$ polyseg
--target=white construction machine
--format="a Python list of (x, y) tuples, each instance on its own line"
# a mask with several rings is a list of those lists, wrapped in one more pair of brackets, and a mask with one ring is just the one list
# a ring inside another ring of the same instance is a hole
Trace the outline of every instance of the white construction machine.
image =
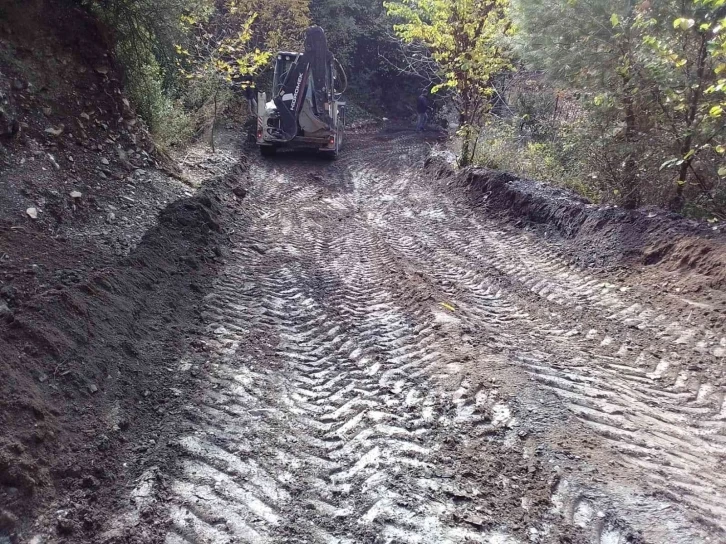
[(345, 123), (345, 103), (340, 99), (347, 83), (345, 74), (340, 64), (328, 50), (326, 38), (323, 29), (319, 27), (311, 27), (306, 32), (304, 53), (281, 52), (276, 55), (272, 91), (269, 99), (265, 92), (258, 92), (256, 98), (252, 100), (252, 107), (257, 117), (256, 141), (263, 156), (273, 156), (279, 148), (311, 149), (331, 158), (336, 158), (342, 148)]

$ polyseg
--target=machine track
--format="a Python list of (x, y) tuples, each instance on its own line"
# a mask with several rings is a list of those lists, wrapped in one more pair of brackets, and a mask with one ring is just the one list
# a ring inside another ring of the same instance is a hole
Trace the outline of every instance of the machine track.
[[(726, 339), (685, 315), (671, 315), (634, 286), (576, 268), (558, 249), (531, 235), (491, 221), (420, 173), (426, 148), (412, 135), (386, 141), (358, 134), (339, 161), (332, 164), (293, 154), (251, 165), (253, 183), (238, 225), (231, 225), (236, 246), (203, 311), (208, 333), (205, 357), (192, 354), (179, 363), (182, 373), (203, 365), (207, 381), (169, 438), (177, 453), (177, 464), (160, 470), (170, 481), (159, 510), (170, 519), (162, 538), (169, 544), (264, 542), (356, 543), (572, 542), (597, 544), (725, 542), (726, 488), (722, 477), (726, 450), (726, 401), (719, 371), (726, 355)], [(133, 505), (115, 523), (145, 525), (138, 513), (160, 496), (148, 474), (131, 495)]]

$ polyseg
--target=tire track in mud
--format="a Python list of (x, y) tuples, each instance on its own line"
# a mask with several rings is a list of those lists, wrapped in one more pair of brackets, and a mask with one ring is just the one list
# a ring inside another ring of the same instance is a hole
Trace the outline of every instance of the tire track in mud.
[[(702, 362), (717, 368), (726, 354), (726, 339), (705, 328), (684, 325), (646, 303), (628, 300), (627, 290), (586, 275), (567, 263), (553, 250), (519, 233), (510, 233), (468, 216), (465, 209), (455, 210), (440, 201), (440, 195), (431, 194), (414, 199), (417, 218), (404, 225), (407, 213), (391, 209), (375, 217), (373, 222), (387, 233), (389, 242), (408, 260), (442, 281), (442, 291), (457, 300), (462, 314), (472, 323), (496, 323), (480, 303), (493, 290), (486, 277), (503, 276), (508, 289), (522, 308), (532, 305), (513, 291), (524, 288), (534, 294), (541, 309), (567, 314), (585, 315), (611, 330), (609, 334), (576, 322), (552, 323), (550, 315), (538, 320), (523, 311), (513, 310), (509, 326), (520, 330), (516, 341), (504, 334), (499, 335), (517, 363), (541, 385), (561, 397), (570, 411), (603, 438), (613, 450), (623, 454), (622, 461), (641, 472), (655, 488), (676, 503), (684, 503), (710, 526), (725, 527), (724, 486), (719, 482), (724, 460), (724, 388), (712, 383), (721, 377), (695, 372)], [(385, 202), (400, 202), (398, 197), (383, 196)], [(535, 345), (538, 349), (522, 350), (525, 344)], [(428, 211), (419, 206), (427, 200)], [(631, 338), (630, 330), (641, 332)], [(400, 232), (414, 233), (401, 238)]]
[[(514, 241), (506, 244), (485, 235), (478, 251), (466, 252), (463, 261), (473, 262), (473, 254), (481, 256), (495, 248), (496, 268), (554, 306), (597, 308), (602, 314), (599, 319), (613, 321), (619, 338), (630, 336), (624, 330), (635, 328), (649, 334), (645, 344), (635, 341), (621, 342), (594, 329), (584, 330), (575, 323), (570, 329), (546, 322), (539, 323), (526, 332), (542, 347), (533, 351), (522, 351), (521, 341), (509, 344), (515, 351), (515, 360), (545, 388), (554, 392), (567, 403), (567, 407), (625, 457), (627, 463), (643, 470), (657, 488), (679, 501), (685, 502), (723, 524), (723, 486), (718, 483), (724, 443), (723, 391), (701, 378), (689, 376), (694, 353), (720, 355), (722, 342), (706, 329), (697, 338), (695, 332), (640, 304), (626, 302), (606, 284), (581, 279), (576, 272), (552, 259), (542, 259), (534, 270), (530, 269), (531, 257), (519, 271), (512, 266)], [(463, 285), (473, 298), (480, 296), (481, 288), (471, 269), (458, 267), (460, 253), (444, 251), (442, 266), (434, 268), (432, 273)], [(486, 319), (478, 309), (472, 309), (473, 321)], [(656, 347), (665, 343), (674, 344), (667, 350)], [(450, 240), (446, 247), (456, 247), (456, 240)]]
[[(235, 265), (210, 301), (210, 330), (216, 336), (220, 357), (212, 374), (213, 392), (198, 406), (190, 409), (195, 432), (178, 441), (187, 457), (180, 477), (171, 485), (180, 505), (170, 508), (174, 526), (167, 542), (283, 541), (290, 538), (318, 542), (357, 542), (367, 538), (384, 538), (412, 542), (515, 541), (468, 527), (452, 526), (442, 521), (442, 507), (418, 492), (389, 484), (401, 474), (420, 473), (417, 484), (426, 486), (432, 446), (426, 439), (436, 415), (436, 393), (428, 382), (426, 368), (440, 359), (431, 325), (417, 325), (399, 308), (379, 279), (379, 269), (392, 264), (378, 258), (373, 242), (361, 231), (326, 240), (326, 229), (316, 227), (323, 217), (306, 219), (307, 213), (319, 214), (321, 207), (308, 208), (302, 203), (316, 194), (313, 190), (287, 192), (294, 210), (289, 209), (301, 238), (289, 237), (286, 250), (298, 261), (310, 261), (313, 265), (243, 266), (251, 271), (242, 276)], [(240, 365), (240, 349), (246, 330), (270, 335), (278, 368), (270, 375), (252, 371), (252, 362)], [(234, 284), (251, 286), (245, 293), (234, 295)], [(334, 214), (347, 206), (327, 200)], [(250, 436), (268, 436), (259, 444), (249, 444)], [(244, 262), (256, 260), (252, 252), (242, 252)], [(242, 442), (230, 429), (245, 429)], [(342, 525), (352, 537), (338, 537)], [(253, 461), (244, 460), (254, 450)]]
[[(360, 135), (359, 149), (350, 149), (332, 166), (297, 156), (253, 165), (253, 186), (245, 203), (245, 227), (236, 236), (237, 246), (207, 303), (204, 316), (208, 324), (207, 382), (197, 401), (188, 406), (173, 443), (179, 458), (164, 499), (171, 525), (164, 538), (167, 543), (298, 542), (333, 543), (383, 542), (460, 543), (578, 542), (617, 544), (629, 542), (717, 542), (726, 523), (719, 471), (724, 458), (724, 395), (716, 376), (691, 369), (694, 356), (722, 362), (726, 341), (708, 330), (680, 323), (621, 288), (569, 266), (551, 247), (478, 217), (417, 171), (427, 150), (412, 136), (380, 140)], [(557, 454), (571, 416), (600, 438), (592, 459)], [(145, 480), (133, 496), (147, 495)]]

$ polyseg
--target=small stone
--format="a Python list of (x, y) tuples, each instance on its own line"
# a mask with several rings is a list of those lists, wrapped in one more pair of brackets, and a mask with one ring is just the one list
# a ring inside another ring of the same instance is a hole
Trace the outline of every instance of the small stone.
[(98, 387), (94, 384), (89, 384), (88, 388), (90, 393), (94, 394), (98, 391)]
[(45, 133), (49, 134), (55, 137), (56, 137), (60, 136), (63, 132), (65, 128), (62, 124), (57, 127), (50, 127), (45, 129)]
[(80, 115), (80, 117), (87, 121), (90, 120), (90, 116), (87, 113), (83, 112)]
[(57, 530), (59, 534), (64, 535), (69, 535), (73, 533), (74, 529), (73, 523), (69, 520), (65, 518), (59, 518), (57, 521)]
[(233, 194), (239, 198), (243, 199), (245, 198), (247, 194), (247, 190), (245, 188), (241, 187), (235, 187), (233, 190)]
[(106, 217), (106, 221), (109, 223), (112, 223), (116, 218), (116, 216), (114, 212), (109, 212)]
[(74, 162), (74, 160), (73, 156), (69, 155), (68, 157), (67, 155), (67, 160), (72, 163)]
[(50, 117), (52, 114), (52, 110), (50, 107), (46, 107), (42, 110), (45, 116)]
[(79, 191), (75, 190), (70, 192), (70, 197), (73, 199), (79, 199), (82, 197), (82, 193)]
[(104, 157), (102, 158), (101, 159), (101, 163), (104, 165), (108, 165), (110, 164), (108, 159)]
[(31, 208), (27, 208), (26, 212), (28, 216), (32, 219), (37, 219), (38, 215), (38, 209), (34, 207), (29, 207)]
[(90, 475), (87, 475), (82, 478), (82, 485), (84, 488), (95, 489), (99, 487), (100, 485), (99, 481), (94, 476)]
[(11, 512), (7, 510), (3, 509), (0, 512), (0, 531), (4, 530), (9, 531), (15, 527), (18, 522), (18, 518)]
[(48, 154), (48, 159), (51, 164), (55, 170), (60, 170), (60, 166), (53, 155), (52, 154)]

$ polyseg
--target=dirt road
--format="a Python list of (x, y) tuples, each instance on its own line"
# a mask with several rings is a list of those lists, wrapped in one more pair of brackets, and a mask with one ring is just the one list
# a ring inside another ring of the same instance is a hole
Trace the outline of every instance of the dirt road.
[(726, 407), (721, 377), (726, 340), (700, 321), (698, 306), (689, 315), (673, 309), (689, 307), (686, 300), (664, 306), (651, 289), (572, 266), (558, 248), (520, 230), (492, 221), (420, 169), (427, 147), (413, 135), (382, 141), (373, 135), (357, 135), (340, 160), (330, 163), (298, 155), (255, 161), (251, 168), (252, 183), (237, 224), (227, 225), (235, 246), (205, 305), (206, 341), (179, 361), (179, 371), (198, 377), (198, 395), (187, 400), (184, 416), (159, 437), (158, 462), (149, 468), (109, 524), (106, 541), (187, 543), (290, 542), (333, 543), (563, 542), (608, 544), (726, 542), (724, 464)]

